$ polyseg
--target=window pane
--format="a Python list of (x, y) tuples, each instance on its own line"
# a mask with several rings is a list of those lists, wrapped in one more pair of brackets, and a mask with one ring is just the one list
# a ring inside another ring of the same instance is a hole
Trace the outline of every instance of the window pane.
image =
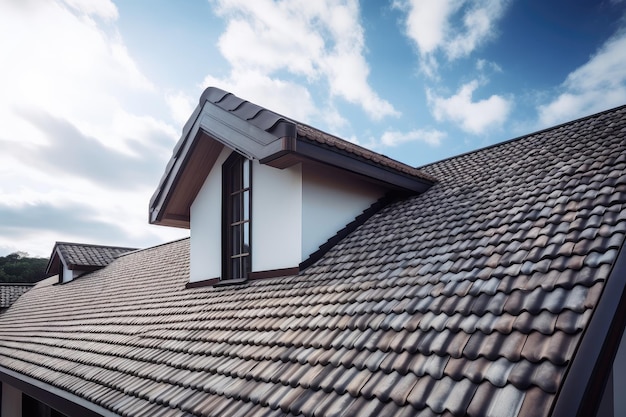
[(250, 253), (250, 238), (249, 233), (250, 225), (249, 223), (245, 223), (241, 225), (243, 229), (243, 251), (246, 253)]
[(237, 255), (242, 253), (242, 225), (235, 225), (237, 226), (232, 226), (231, 231), (231, 238), (232, 242), (231, 251), (231, 255)]
[(248, 273), (250, 270), (250, 256), (246, 256), (241, 258), (241, 273), (242, 273), (241, 277), (243, 278), (247, 278)]
[(240, 278), (242, 277), (241, 272), (241, 259), (239, 258), (235, 258), (231, 260), (232, 270), (232, 277), (229, 277), (235, 279)]
[(250, 218), (250, 212), (249, 214), (250, 206), (250, 191), (246, 191), (242, 193), (242, 205), (243, 203), (242, 211), (243, 217), (239, 220), (249, 220)]
[(249, 188), (250, 186), (250, 162), (248, 159), (244, 159), (242, 163), (243, 164), (242, 171), (243, 175), (242, 188)]
[(242, 220), (242, 193), (238, 193), (231, 196), (231, 223), (237, 222)]
[(232, 181), (232, 187), (231, 192), (237, 191), (241, 189), (242, 187), (242, 173), (241, 160), (238, 160), (233, 166), (231, 177)]

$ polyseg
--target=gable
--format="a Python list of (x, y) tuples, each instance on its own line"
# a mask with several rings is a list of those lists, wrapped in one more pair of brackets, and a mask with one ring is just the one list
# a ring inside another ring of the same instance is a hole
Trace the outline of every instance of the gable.
[(190, 207), (224, 147), (238, 152), (264, 165), (282, 169), (301, 163), (315, 163), (336, 168), (346, 175), (356, 175), (378, 185), (392, 190), (413, 193), (425, 192), (436, 180), (417, 169), (282, 116), (216, 88), (210, 87), (204, 91), (196, 108), (185, 126), (159, 185), (151, 200), (149, 219), (151, 223), (170, 226), (189, 228)]

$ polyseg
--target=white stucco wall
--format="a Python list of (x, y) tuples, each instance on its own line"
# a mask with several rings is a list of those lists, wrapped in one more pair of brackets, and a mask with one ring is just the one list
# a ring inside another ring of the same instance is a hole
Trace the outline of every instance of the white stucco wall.
[(228, 148), (224, 148), (215, 163), (212, 169), (200, 190), (190, 209), (190, 281), (195, 282), (220, 277), (221, 273), (221, 238), (222, 174), (222, 165), (232, 151)]
[(7, 384), (2, 383), (2, 406), (0, 412), (0, 417), (22, 417), (22, 392), (19, 390)]
[(311, 166), (304, 166), (303, 171), (302, 233), (303, 239), (301, 256), (303, 260), (316, 250), (338, 231), (352, 221), (373, 203), (385, 194), (385, 190), (381, 187), (376, 186), (354, 177), (348, 177), (334, 168), (322, 168)]
[(302, 169), (300, 164), (281, 170), (255, 162), (253, 166), (252, 195), (252, 271), (261, 271), (297, 267), (301, 260), (302, 231), (301, 227), (302, 217)]
[[(253, 272), (296, 267), (313, 252), (377, 200), (384, 195), (385, 190), (355, 177), (350, 177), (336, 169), (316, 165), (298, 164), (285, 169), (278, 169), (252, 161), (252, 182), (251, 251)], [(196, 282), (221, 277), (222, 189), (222, 165), (231, 153), (230, 149), (224, 148), (200, 190), (190, 209), (191, 261), (190, 282)]]

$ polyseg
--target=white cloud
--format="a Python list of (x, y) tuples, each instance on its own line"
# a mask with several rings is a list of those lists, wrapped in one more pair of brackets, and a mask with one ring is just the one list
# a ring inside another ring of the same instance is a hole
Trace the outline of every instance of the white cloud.
[[(8, 217), (0, 218), (0, 247), (15, 247), (34, 254), (47, 255), (42, 249), (50, 250), (55, 240), (79, 240), (123, 244), (126, 238), (144, 245), (162, 241), (173, 234), (166, 229), (148, 225), (146, 204), (159, 179), (178, 134), (172, 126), (142, 112), (141, 102), (162, 100), (161, 94), (139, 68), (115, 27), (118, 10), (111, 1), (49, 0), (33, 2), (0, 2), (0, 39), (14, 40), (0, 43), (0, 118), (2, 125), (0, 132), (0, 210), (23, 227), (23, 233), (15, 230)], [(80, 229), (67, 227), (72, 215), (76, 216)], [(38, 234), (34, 228), (43, 221), (50, 227)]]
[(561, 93), (549, 103), (539, 107), (539, 119), (541, 126), (549, 126), (626, 103), (626, 40), (626, 30), (621, 30), (603, 44), (592, 57), (586, 63), (569, 74), (560, 87)]
[(193, 98), (186, 94), (180, 91), (176, 92), (171, 92), (166, 94), (165, 99), (174, 120), (181, 126), (185, 124), (193, 112), (198, 102), (197, 98)]
[(501, 66), (494, 62), (483, 59), (478, 59), (476, 62), (476, 69), (481, 72), (485, 72), (486, 70), (490, 70), (497, 73), (501, 73), (503, 71), (502, 70)]
[(383, 145), (392, 147), (404, 144), (408, 142), (423, 142), (433, 146), (439, 146), (446, 135), (445, 132), (432, 129), (416, 129), (408, 132), (392, 131), (388, 131), (384, 132), (381, 138), (381, 142)]
[(440, 0), (436, 1), (424, 0), (399, 0), (394, 3), (394, 7), (406, 11), (405, 33), (415, 44), (419, 52), (421, 60), (421, 69), (427, 76), (434, 77), (438, 66), (437, 53), (443, 53), (449, 61), (469, 56), (474, 50), (495, 36), (497, 23), (503, 15), (510, 0), (480, 0), (476, 1), (462, 0)]
[[(336, 0), (314, 1), (304, 0), (284, 1), (260, 0), (252, 2), (240, 0), (214, 0), (216, 14), (227, 20), (226, 29), (219, 39), (218, 47), (232, 67), (232, 74), (217, 81), (223, 84), (250, 84), (239, 79), (240, 74), (255, 74), (259, 78), (280, 82), (281, 72), (285, 71), (293, 76), (305, 77), (308, 83), (314, 82), (325, 83), (331, 97), (339, 97), (362, 108), (373, 119), (378, 120), (387, 116), (398, 116), (397, 112), (389, 102), (379, 97), (368, 82), (369, 66), (366, 60), (363, 32), (359, 19), (360, 13), (357, 0)], [(250, 96), (247, 90), (242, 93), (245, 98)]]
[(117, 19), (119, 14), (116, 6), (109, 0), (62, 0), (68, 5), (77, 11), (79, 11), (87, 15), (96, 16), (100, 17), (104, 19), (113, 20)]
[(258, 71), (245, 70), (241, 71), (233, 71), (229, 77), (223, 79), (214, 77), (210, 75), (205, 78), (203, 82), (204, 87), (215, 86), (254, 103), (270, 109), (278, 113), (303, 122), (308, 122), (317, 115), (318, 111), (308, 90), (299, 84), (270, 77)]
[(507, 118), (512, 107), (511, 101), (502, 97), (503, 96), (493, 95), (486, 99), (473, 101), (473, 93), (479, 87), (479, 82), (475, 80), (462, 86), (455, 95), (445, 98), (437, 95), (428, 89), (427, 94), (427, 98), (432, 110), (433, 115), (437, 121), (450, 121), (459, 124), (460, 128), (467, 132), (474, 134), (480, 134), (490, 127), (501, 125)]

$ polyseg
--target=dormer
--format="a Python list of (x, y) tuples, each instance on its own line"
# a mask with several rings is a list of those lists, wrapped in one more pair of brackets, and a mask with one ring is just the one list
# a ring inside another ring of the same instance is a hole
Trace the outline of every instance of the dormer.
[(436, 181), (417, 169), (287, 118), (219, 89), (210, 87), (205, 90), (198, 105), (185, 126), (161, 181), (151, 200), (149, 217), (150, 223), (190, 229), (191, 265), (190, 286), (212, 283), (237, 283), (250, 279), (295, 274), (316, 260), (333, 242), (333, 237), (344, 235), (356, 219), (363, 220), (390, 198), (423, 193)]
[(135, 248), (96, 245), (64, 242), (56, 242), (49, 260), (46, 270), (46, 277), (58, 275), (58, 283), (60, 284), (69, 282), (76, 278), (87, 273), (103, 268), (109, 264), (119, 256), (125, 253), (136, 250)]

